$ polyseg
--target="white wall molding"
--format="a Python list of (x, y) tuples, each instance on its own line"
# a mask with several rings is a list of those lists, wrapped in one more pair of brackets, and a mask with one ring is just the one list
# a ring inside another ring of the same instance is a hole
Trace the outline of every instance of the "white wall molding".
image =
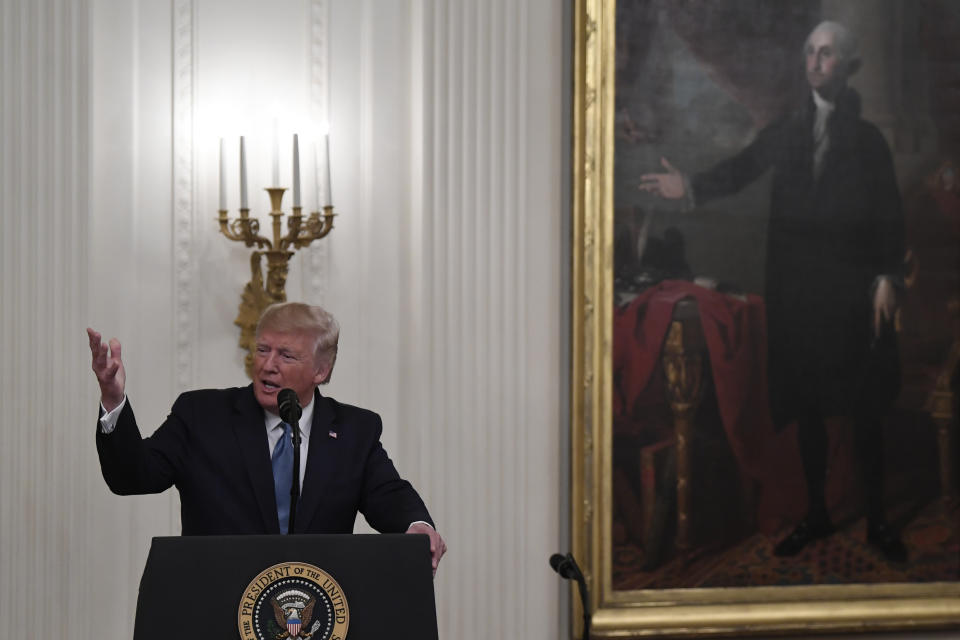
[[(309, 33), (310, 115), (316, 122), (329, 124), (329, 72), (328, 27), (329, 9), (327, 0), (309, 0)], [(330, 270), (329, 247), (330, 237), (314, 243), (306, 249), (300, 264), (307, 272), (303, 277), (304, 288), (302, 299), (311, 303), (323, 305), (327, 298), (327, 285)], [(308, 167), (316, 158), (310, 158), (306, 163)], [(311, 198), (307, 197), (305, 201), (310, 204)]]
[(173, 0), (172, 50), (173, 116), (173, 169), (174, 293), (175, 377), (176, 388), (183, 390), (191, 388), (195, 381), (195, 362), (197, 333), (198, 300), (195, 252), (198, 244), (195, 239), (194, 136), (194, 68), (195, 10), (193, 0)]

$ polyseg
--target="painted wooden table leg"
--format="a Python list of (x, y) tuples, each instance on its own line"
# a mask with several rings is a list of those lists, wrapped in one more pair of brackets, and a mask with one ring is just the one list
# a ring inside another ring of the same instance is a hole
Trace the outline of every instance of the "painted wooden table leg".
[(690, 443), (694, 418), (702, 395), (703, 356), (701, 348), (690, 348), (689, 341), (684, 339), (684, 323), (675, 320), (671, 323), (662, 353), (662, 360), (666, 381), (667, 398), (673, 415), (676, 438), (677, 495), (677, 550), (682, 553), (691, 549), (690, 526), (691, 487), (690, 483), (691, 471)]

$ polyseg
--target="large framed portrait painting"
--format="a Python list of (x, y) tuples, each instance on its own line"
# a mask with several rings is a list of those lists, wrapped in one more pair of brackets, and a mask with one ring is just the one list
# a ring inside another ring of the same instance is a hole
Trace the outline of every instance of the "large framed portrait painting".
[(950, 0), (576, 0), (574, 15), (574, 185), (572, 451), (572, 542), (591, 591), (592, 637), (752, 635), (954, 627), (960, 624), (960, 430), (958, 426), (960, 311), (960, 5)]

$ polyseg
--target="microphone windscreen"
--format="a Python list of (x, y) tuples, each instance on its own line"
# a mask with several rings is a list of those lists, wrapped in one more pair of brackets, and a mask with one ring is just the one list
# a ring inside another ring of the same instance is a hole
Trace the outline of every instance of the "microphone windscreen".
[(284, 388), (277, 394), (278, 406), (278, 412), (282, 420), (288, 424), (292, 425), (297, 423), (302, 413), (302, 409), (299, 400), (295, 391), (288, 388)]
[(564, 556), (558, 553), (555, 553), (550, 556), (549, 562), (554, 571), (560, 573), (560, 565), (565, 560)]

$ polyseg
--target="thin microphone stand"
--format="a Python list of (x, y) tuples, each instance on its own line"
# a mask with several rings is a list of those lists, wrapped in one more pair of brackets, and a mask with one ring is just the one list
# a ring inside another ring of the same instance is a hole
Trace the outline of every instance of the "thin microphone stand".
[(578, 585), (583, 614), (583, 640), (589, 640), (590, 634), (591, 619), (589, 601), (589, 596), (585, 578), (571, 553), (567, 553), (565, 556), (560, 554), (553, 554), (550, 558), (550, 566), (563, 578), (576, 581)]
[(295, 521), (297, 506), (300, 493), (300, 457), (301, 437), (298, 420), (291, 424), (292, 432), (293, 454), (293, 469), (291, 491), (291, 498), (288, 527), (288, 534), (294, 534)]

